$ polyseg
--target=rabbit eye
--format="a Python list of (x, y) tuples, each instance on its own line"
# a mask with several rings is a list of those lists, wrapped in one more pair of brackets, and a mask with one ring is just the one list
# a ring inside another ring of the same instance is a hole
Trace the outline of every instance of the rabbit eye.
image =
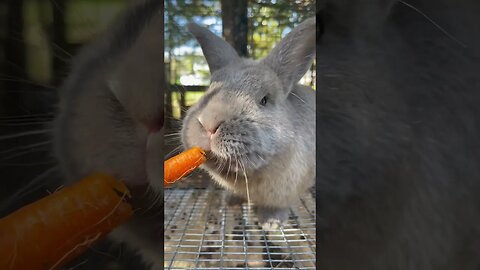
[(267, 102), (267, 98), (265, 95), (265, 98), (264, 96), (260, 102), (261, 105), (265, 106)]

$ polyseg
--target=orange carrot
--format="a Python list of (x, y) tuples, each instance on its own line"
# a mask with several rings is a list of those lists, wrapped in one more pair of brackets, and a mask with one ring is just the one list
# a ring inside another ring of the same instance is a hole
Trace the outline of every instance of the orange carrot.
[(124, 184), (107, 175), (98, 173), (52, 194), (22, 208), (0, 220), (0, 269), (58, 269), (85, 251), (90, 245), (106, 235), (121, 223), (127, 220), (133, 213), (131, 205), (126, 201), (131, 195)]
[(205, 153), (201, 148), (197, 147), (193, 147), (188, 150), (179, 154), (167, 160), (164, 164), (164, 187), (175, 182), (188, 174), (203, 163), (206, 160)]

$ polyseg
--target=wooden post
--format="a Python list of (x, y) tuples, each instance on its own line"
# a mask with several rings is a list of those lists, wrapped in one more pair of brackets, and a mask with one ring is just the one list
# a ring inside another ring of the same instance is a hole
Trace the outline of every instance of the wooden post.
[(186, 112), (186, 94), (185, 87), (181, 86), (179, 89), (180, 95), (180, 114), (182, 120), (185, 116)]
[[(53, 85), (59, 85), (62, 81), (67, 71), (67, 64), (63, 58), (69, 57), (64, 53), (69, 51), (68, 47), (67, 49), (66, 34), (65, 11), (66, 5), (67, 0), (56, 0), (51, 2), (52, 9), (53, 15), (53, 23), (51, 48), (52, 52), (53, 74)], [(60, 57), (57, 55), (65, 55), (65, 57)]]
[(9, 78), (3, 82), (5, 91), (7, 90), (2, 102), (6, 104), (1, 104), (4, 110), (11, 115), (22, 114), (20, 107), (22, 107), (20, 104), (22, 97), (22, 90), (27, 86), (21, 80), (27, 80), (26, 75), (26, 65), (25, 46), (23, 34), (24, 32), (24, 19), (23, 12), (24, 0), (9, 0), (6, 4), (7, 8), (6, 19), (6, 37), (4, 49), (5, 64), (4, 75), (8, 76)]
[(248, 56), (247, 46), (248, 42), (248, 27), (247, 0), (238, 0), (234, 1), (228, 0), (221, 0), (222, 18), (222, 23), (223, 35), (226, 41), (233, 46), (233, 47), (239, 54), (239, 55), (244, 57)]

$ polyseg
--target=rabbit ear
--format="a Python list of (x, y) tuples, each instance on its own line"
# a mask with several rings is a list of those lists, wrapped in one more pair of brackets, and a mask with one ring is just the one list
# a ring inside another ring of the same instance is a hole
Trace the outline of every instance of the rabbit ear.
[(316, 39), (315, 18), (309, 18), (296, 27), (281, 40), (274, 48), (268, 56), (264, 59), (262, 61), (276, 72), (277, 75), (281, 80), (285, 87), (286, 91), (290, 91), (291, 87), (298, 82), (310, 67), (315, 55), (315, 43)]
[(206, 59), (209, 66), (210, 72), (212, 73), (219, 69), (228, 65), (229, 64), (239, 60), (240, 58), (235, 50), (225, 41), (221, 38), (217, 36), (210, 31), (206, 28), (194, 23), (189, 23), (188, 26), (189, 31), (193, 34), (200, 44), (204, 55)]

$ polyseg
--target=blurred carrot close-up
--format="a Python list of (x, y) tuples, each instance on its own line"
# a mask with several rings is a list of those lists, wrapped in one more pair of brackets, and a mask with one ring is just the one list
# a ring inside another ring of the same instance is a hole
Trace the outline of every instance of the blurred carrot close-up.
[(23, 269), (27, 270), (44, 269), (58, 269), (85, 251), (91, 245), (106, 235), (120, 224), (128, 219), (133, 213), (132, 206), (126, 201), (130, 196), (129, 192), (123, 183), (106, 174), (97, 173), (26, 206), (5, 217), (0, 220), (0, 269)]

